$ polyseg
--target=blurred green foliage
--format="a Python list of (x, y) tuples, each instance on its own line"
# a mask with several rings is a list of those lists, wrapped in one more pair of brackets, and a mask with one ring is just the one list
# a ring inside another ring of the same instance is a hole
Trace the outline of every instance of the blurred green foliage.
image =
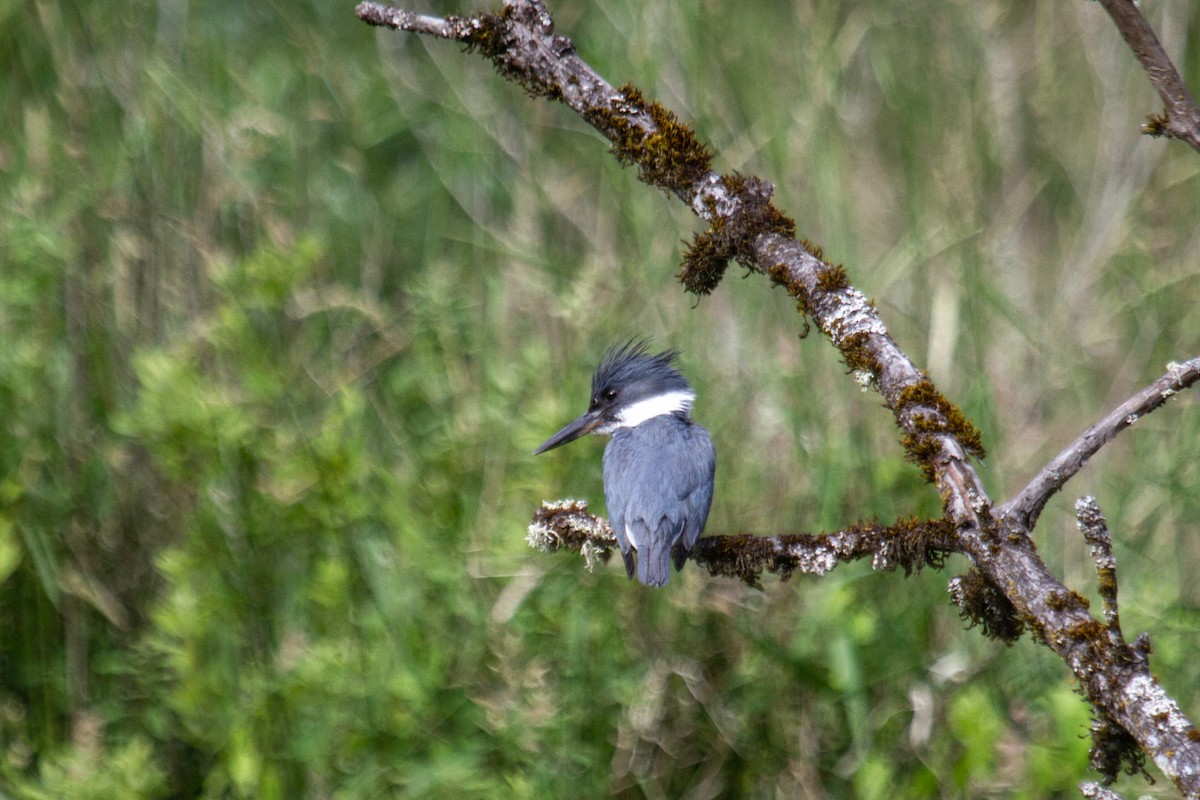
[[(0, 3), (0, 93), (8, 111), (0, 151), (0, 791), (4, 798), (708, 797), (1063, 797), (1086, 775), (1088, 710), (1054, 656), (1026, 639), (1007, 649), (966, 630), (945, 598), (946, 574), (874, 575), (864, 564), (755, 591), (687, 569), (660, 593), (525, 547), (524, 527), (540, 499), (583, 495), (602, 508), (598, 443), (582, 443), (536, 460), (530, 450), (582, 406), (591, 366), (607, 344), (635, 332), (680, 349), (720, 455), (711, 532), (827, 530), (863, 518), (936, 513), (937, 499), (902, 457), (887, 413), (848, 380), (831, 347), (807, 337), (784, 293), (736, 276), (698, 306), (673, 280), (681, 241), (698, 225), (684, 209), (615, 165), (599, 138), (563, 108), (529, 98), (452, 44), (368, 30), (345, 3)], [(560, 28), (613, 83), (631, 81), (690, 121), (718, 153), (717, 166), (773, 179), (779, 206), (876, 301), (901, 344), (980, 425), (991, 454), (983, 475), (1000, 501), (1088, 423), (1199, 346), (1200, 159), (1185, 146), (1140, 138), (1136, 126), (1158, 100), (1095, 3), (552, 3)], [(1200, 422), (1194, 391), (1127, 432), (1068, 487), (1097, 495), (1117, 537), (1126, 630), (1152, 632), (1156, 673), (1195, 719), (1200, 671), (1196, 657)], [(1052, 504), (1038, 530), (1040, 551), (1073, 587), (1090, 593), (1095, 582), (1066, 497)], [(1192, 88), (1199, 86), (1200, 8), (1175, 0), (1146, 9)]]

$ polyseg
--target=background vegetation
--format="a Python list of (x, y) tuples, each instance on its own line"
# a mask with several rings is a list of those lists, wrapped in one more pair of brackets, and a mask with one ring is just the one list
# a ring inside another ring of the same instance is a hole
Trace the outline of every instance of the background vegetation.
[[(864, 518), (936, 513), (937, 499), (902, 457), (889, 414), (846, 377), (833, 349), (802, 326), (785, 294), (736, 275), (698, 304), (674, 280), (681, 240), (699, 225), (683, 208), (616, 166), (600, 139), (564, 108), (528, 98), (453, 45), (366, 29), (345, 2), (79, 2), (0, 2), (0, 195), (0, 797), (25, 798), (683, 797), (1059, 797), (1086, 775), (1088, 710), (1053, 654), (1025, 639), (1009, 649), (964, 629), (944, 590), (949, 574), (874, 575), (865, 564), (756, 591), (688, 569), (660, 593), (525, 547), (524, 528), (540, 500), (579, 495), (602, 507), (599, 441), (532, 458), (531, 449), (583, 407), (591, 366), (609, 343), (634, 333), (680, 349), (720, 455), (711, 533), (817, 531)], [(1088, 422), (1200, 347), (1200, 158), (1184, 146), (1140, 137), (1137, 125), (1158, 100), (1098, 5), (1085, 2), (555, 2), (558, 26), (613, 83), (632, 82), (679, 113), (718, 151), (717, 166), (775, 180), (778, 205), (878, 303), (899, 342), (980, 425), (991, 452), (983, 477), (1003, 500)], [(1096, 493), (1116, 533), (1125, 630), (1152, 632), (1155, 671), (1193, 719), (1200, 715), (1200, 464), (1200, 411), (1194, 393), (1141, 423), (1094, 461), (1051, 506), (1038, 529), (1040, 550), (1070, 585), (1094, 597), (1093, 571), (1069, 513), (1074, 495)], [(1200, 86), (1200, 5), (1173, 0), (1142, 4), (1194, 91)], [(1129, 793), (1170, 790), (1123, 778)]]

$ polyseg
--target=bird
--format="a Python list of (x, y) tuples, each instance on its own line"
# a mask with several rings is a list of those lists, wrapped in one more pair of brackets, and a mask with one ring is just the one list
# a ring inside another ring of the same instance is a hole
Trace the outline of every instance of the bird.
[(587, 411), (549, 438), (534, 451), (534, 456), (552, 450), (590, 433), (611, 436), (603, 454), (603, 482), (610, 523), (619, 545), (628, 577), (651, 587), (662, 587), (668, 582), (670, 560), (679, 571), (705, 528), (713, 496), (716, 454), (708, 431), (690, 418), (696, 392), (674, 363), (679, 351), (650, 352), (646, 340), (629, 339), (608, 349), (593, 374), (590, 401)]

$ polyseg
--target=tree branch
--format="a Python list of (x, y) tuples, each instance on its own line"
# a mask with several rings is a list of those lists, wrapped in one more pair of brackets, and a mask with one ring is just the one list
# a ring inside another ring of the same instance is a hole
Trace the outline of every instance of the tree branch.
[(1098, 0), (1138, 59), (1165, 106), (1165, 115), (1149, 115), (1143, 130), (1151, 135), (1171, 137), (1185, 142), (1200, 152), (1200, 111), (1172, 62), (1163, 49), (1153, 30), (1132, 0)]
[[(756, 587), (763, 572), (774, 574), (786, 581), (795, 573), (823, 575), (839, 564), (870, 557), (874, 570), (893, 571), (899, 566), (907, 574), (926, 566), (941, 567), (947, 553), (958, 552), (953, 527), (946, 519), (922, 521), (900, 520), (893, 525), (859, 524), (834, 533), (761, 536), (746, 534), (703, 537), (693, 549), (689, 558), (716, 576), (733, 577)], [(546, 552), (577, 549), (583, 556), (590, 572), (597, 560), (607, 564), (617, 543), (608, 521), (591, 514), (583, 500), (566, 500), (543, 504), (535, 513), (528, 529), (527, 540), (531, 547)]]
[[(894, 343), (871, 301), (849, 284), (845, 270), (824, 261), (819, 247), (795, 237), (795, 223), (772, 206), (772, 184), (758, 178), (712, 172), (712, 155), (672, 113), (631, 86), (616, 90), (576, 55), (572, 41), (554, 34), (553, 21), (540, 0), (506, 0), (502, 13), (436, 21), (365, 2), (356, 11), (366, 21), (458, 40), (491, 60), (503, 75), (521, 84), (532, 94), (562, 101), (609, 139), (618, 161), (636, 166), (641, 180), (678, 196), (711, 227), (696, 237), (685, 254), (681, 278), (690, 291), (705, 295), (716, 287), (732, 259), (785, 287), (841, 354), (856, 381), (880, 393), (902, 432), (906, 453), (936, 487), (946, 515), (936, 529), (924, 530), (921, 547), (904, 549), (940, 564), (938, 553), (956, 551), (969, 555), (976, 568), (951, 582), (952, 597), (966, 618), (982, 624), (985, 633), (1012, 640), (1026, 627), (1065, 661), (1105, 727), (1106, 744), (1125, 734), (1188, 796), (1200, 798), (1200, 737), (1129, 646), (1109, 639), (1106, 628), (1088, 614), (1086, 599), (1064, 587), (1035, 552), (1029, 522), (1015, 514), (996, 513), (968, 457), (984, 455), (979, 432)], [(880, 554), (886, 530), (868, 526), (819, 538), (706, 537), (695, 550), (712, 572), (753, 580), (763, 569), (786, 573), (819, 569), (843, 559)], [(573, 504), (559, 509), (590, 533), (579, 540), (603, 559), (605, 548), (596, 538), (598, 520)], [(542, 529), (536, 516), (530, 537), (553, 547), (565, 535), (552, 524)], [(1117, 748), (1125, 764), (1137, 764), (1127, 748)]]
[(1149, 386), (1123, 403), (1087, 430), (1049, 462), (1019, 493), (999, 509), (1000, 516), (1013, 518), (1023, 526), (1032, 529), (1049, 499), (1063, 487), (1087, 462), (1102, 447), (1145, 415), (1160, 407), (1171, 397), (1200, 381), (1200, 356), (1180, 364), (1171, 362), (1166, 373)]

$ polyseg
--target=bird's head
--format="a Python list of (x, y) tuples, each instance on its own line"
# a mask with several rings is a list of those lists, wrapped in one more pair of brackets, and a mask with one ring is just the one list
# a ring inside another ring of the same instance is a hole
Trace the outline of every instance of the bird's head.
[(591, 397), (587, 412), (560, 430), (535, 450), (536, 455), (566, 444), (588, 433), (610, 434), (620, 428), (631, 428), (657, 416), (673, 414), (688, 418), (695, 395), (688, 381), (672, 364), (678, 353), (672, 350), (651, 354), (645, 341), (631, 339), (610, 349), (605, 355), (593, 375)]

